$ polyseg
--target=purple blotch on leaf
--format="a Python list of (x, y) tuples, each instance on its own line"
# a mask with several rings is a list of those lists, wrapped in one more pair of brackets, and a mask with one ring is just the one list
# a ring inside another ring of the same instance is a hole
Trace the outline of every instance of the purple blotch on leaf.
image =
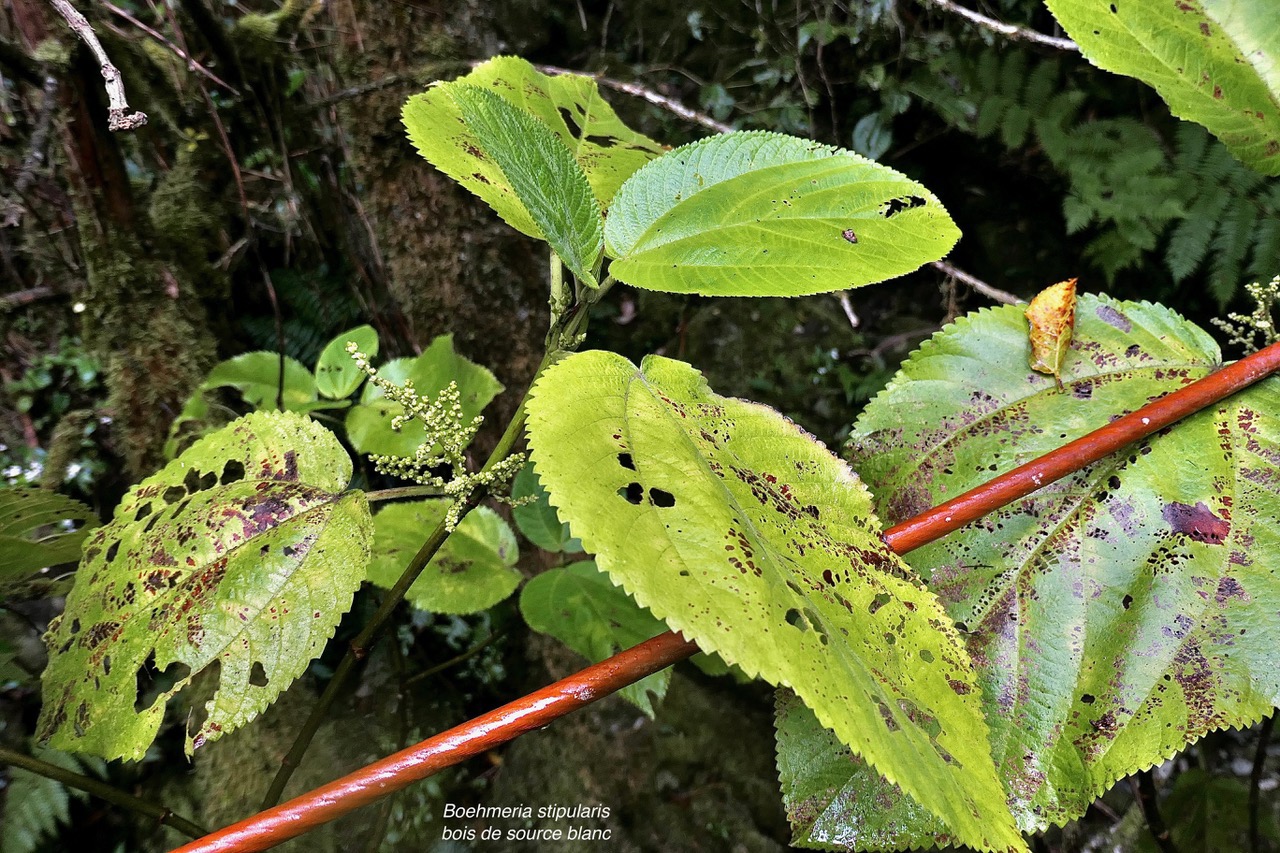
[(1172, 502), (1163, 507), (1162, 516), (1175, 532), (1185, 534), (1195, 541), (1211, 544), (1222, 544), (1230, 533), (1230, 523), (1214, 514), (1203, 502), (1198, 502), (1194, 507), (1183, 503)]

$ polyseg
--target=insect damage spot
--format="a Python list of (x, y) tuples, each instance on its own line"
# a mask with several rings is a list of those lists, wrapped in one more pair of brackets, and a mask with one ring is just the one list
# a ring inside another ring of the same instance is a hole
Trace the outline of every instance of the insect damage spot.
[(655, 506), (662, 508), (668, 508), (675, 505), (675, 497), (670, 493), (661, 489), (651, 488), (649, 491), (650, 502)]
[(886, 218), (890, 218), (904, 211), (924, 206), (926, 202), (924, 198), (916, 195), (909, 195), (891, 199), (883, 204), (879, 210), (880, 215)]
[(183, 498), (187, 493), (185, 489), (180, 486), (171, 486), (165, 490), (162, 496), (162, 500), (169, 505), (177, 502)]
[(582, 130), (571, 111), (564, 107), (559, 107), (558, 111), (567, 128), (572, 136), (577, 137), (582, 136)]
[(842, 233), (843, 239), (852, 244), (858, 244), (858, 239), (853, 229), (845, 229)]
[(1230, 533), (1230, 523), (1214, 514), (1203, 502), (1198, 502), (1194, 507), (1176, 502), (1171, 502), (1162, 509), (1162, 516), (1175, 532), (1186, 535), (1195, 541), (1210, 544), (1222, 544)]
[(637, 470), (632, 457), (630, 453), (619, 453), (617, 457), (619, 464), (626, 469), (634, 471)]
[(220, 485), (227, 485), (244, 478), (246, 472), (243, 464), (236, 460), (230, 460), (225, 464), (221, 474)]
[(882, 592), (876, 595), (869, 606), (868, 610), (869, 614), (873, 615), (891, 600), (890, 594)]
[(268, 679), (263, 664), (256, 660), (253, 664), (249, 678), (249, 684), (258, 687), (266, 687), (268, 684)]
[(618, 495), (625, 498), (628, 502), (634, 505), (639, 505), (643, 499), (643, 488), (639, 482), (633, 482), (618, 490)]

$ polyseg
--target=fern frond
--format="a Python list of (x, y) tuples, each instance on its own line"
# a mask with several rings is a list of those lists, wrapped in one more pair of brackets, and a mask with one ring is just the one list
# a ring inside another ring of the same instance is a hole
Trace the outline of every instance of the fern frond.
[(1246, 200), (1235, 200), (1221, 220), (1221, 226), (1213, 242), (1214, 253), (1210, 265), (1209, 288), (1221, 308), (1225, 308), (1235, 294), (1243, 274), (1244, 260), (1248, 251), (1257, 216), (1257, 206)]

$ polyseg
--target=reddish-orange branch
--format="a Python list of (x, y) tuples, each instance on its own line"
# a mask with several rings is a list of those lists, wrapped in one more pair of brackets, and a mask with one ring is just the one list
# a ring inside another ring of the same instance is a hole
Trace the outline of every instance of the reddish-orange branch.
[[(698, 652), (697, 646), (674, 633), (665, 633), (556, 683), (312, 791), (182, 847), (174, 853), (242, 853), (267, 849), (440, 771), (542, 726)], [(886, 543), (900, 555), (945, 535), (1014, 500), (1027, 495), (1224, 398), (1280, 369), (1280, 347), (1278, 343), (1223, 369), (885, 532)]]

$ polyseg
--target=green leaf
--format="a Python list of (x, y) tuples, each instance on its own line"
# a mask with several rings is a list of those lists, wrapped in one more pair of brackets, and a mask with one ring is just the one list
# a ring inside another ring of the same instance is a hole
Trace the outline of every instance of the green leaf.
[[(477, 415), (504, 389), (489, 370), (459, 355), (454, 351), (452, 334), (436, 337), (423, 354), (413, 359), (396, 359), (379, 368), (379, 375), (398, 385), (411, 379), (419, 396), (431, 399), (453, 381), (458, 384), (464, 416), (469, 419)], [(386, 398), (381, 389), (369, 382), (365, 387), (360, 402), (348, 412), (345, 426), (352, 445), (359, 453), (411, 456), (426, 439), (425, 427), (417, 421), (406, 423), (398, 432), (391, 429), (392, 418), (403, 413), (402, 405)]]
[(460, 110), (467, 127), (478, 139), (482, 148), (495, 162), (535, 224), (540, 235), (580, 280), (591, 286), (598, 284), (593, 269), (603, 247), (603, 226), (602, 211), (581, 168), (571, 153), (547, 126), (490, 90), (456, 82), (448, 93)]
[(761, 132), (739, 132), (712, 137), (681, 147), (639, 170), (620, 190), (605, 227), (606, 253), (615, 258), (609, 274), (633, 286), (662, 291), (745, 296), (794, 296), (856, 287), (901, 275), (944, 256), (956, 242), (960, 233), (938, 200), (921, 185), (895, 171), (847, 151), (780, 134)]
[(317, 362), (315, 373), (315, 386), (320, 395), (333, 399), (344, 399), (356, 390), (365, 377), (346, 350), (348, 342), (354, 341), (362, 352), (371, 360), (377, 355), (379, 344), (377, 332), (370, 325), (362, 325), (338, 335), (326, 345)]
[(883, 544), (868, 494), (848, 467), (773, 409), (712, 394), (699, 373), (682, 363), (650, 355), (640, 369), (611, 353), (591, 352), (568, 356), (543, 375), (528, 405), (532, 458), (553, 502), (603, 570), (667, 625), (750, 674), (792, 687), (843, 740), (945, 817), (958, 840), (986, 850), (1024, 849), (1006, 808), (991, 761), (969, 661), (939, 604), (914, 574)]
[[(506, 56), (493, 58), (454, 82), (490, 89), (518, 108), (536, 117), (563, 141), (585, 173), (597, 200), (607, 208), (621, 184), (638, 168), (664, 152), (663, 146), (627, 127), (600, 94), (595, 80), (577, 74), (544, 75), (522, 58)], [(453, 147), (447, 147), (434, 135), (436, 126), (452, 127), (462, 117), (451, 103), (432, 96), (435, 90), (410, 98), (403, 115), (412, 141), (429, 161), (496, 207), (480, 190), (487, 189), (472, 173), (477, 161), (482, 169), (485, 163), (466, 148), (465, 136), (458, 136)]]
[[(351, 461), (332, 433), (296, 413), (254, 412), (198, 442), (162, 470), (131, 489), (117, 508), (113, 521), (90, 537), (65, 610), (45, 635), (51, 661), (45, 673), (39, 736), (57, 747), (114, 758), (140, 759), (156, 736), (168, 700), (201, 671), (217, 663), (219, 686), (204, 709), (208, 718), (187, 738), (187, 752), (250, 721), (308, 667), (334, 631), (365, 574), (372, 524), (363, 492), (343, 491), (351, 476)], [(140, 707), (138, 680), (154, 669), (177, 673), (176, 682), (148, 707)]]
[[(1028, 832), (1073, 819), (1118, 779), (1154, 765), (1216, 728), (1250, 725), (1280, 702), (1280, 662), (1272, 635), (1280, 590), (1268, 567), (1280, 559), (1280, 478), (1280, 382), (1272, 378), (909, 555), (966, 633), (984, 691), (994, 755), (1021, 827)], [(1061, 392), (1052, 379), (1026, 370), (1028, 325), (1019, 306), (982, 311), (962, 319), (925, 343), (860, 417), (849, 440), (853, 463), (876, 494), (876, 506), (888, 523), (901, 521), (1109, 422), (1116, 416), (1205, 375), (1220, 363), (1219, 349), (1205, 332), (1164, 307), (1084, 294), (1077, 307), (1075, 338), (1063, 364)], [(853, 778), (848, 786), (863, 796), (882, 796), (873, 781)]]
[[(590, 561), (582, 561), (563, 568), (551, 569), (535, 577), (525, 586), (520, 599), (521, 614), (532, 629), (554, 637), (593, 662), (598, 662), (663, 632), (666, 627), (618, 587)], [(650, 717), (655, 717), (654, 704), (661, 701), (669, 687), (671, 672), (669, 667), (619, 690), (620, 695)]]
[(816, 719), (814, 713), (789, 690), (778, 690), (776, 716), (779, 777), (788, 818), (793, 830), (792, 842), (795, 846), (852, 850), (882, 850), (947, 848), (952, 840), (942, 821), (883, 779)]
[[(281, 359), (278, 353), (259, 351), (244, 354), (222, 362), (214, 367), (197, 393), (223, 387), (233, 387), (240, 391), (246, 402), (260, 410), (273, 410), (277, 408)], [(288, 411), (303, 412), (317, 408), (316, 383), (311, 371), (296, 359), (284, 357), (283, 407)]]
[(76, 500), (39, 488), (9, 487), (0, 489), (0, 583), (18, 580), (42, 568), (80, 561), (81, 542), (99, 524), (92, 509)]
[(582, 551), (581, 542), (572, 536), (567, 525), (561, 521), (547, 494), (531, 465), (526, 465), (516, 477), (512, 485), (511, 495), (513, 499), (534, 498), (533, 502), (515, 506), (512, 511), (517, 528), (536, 546), (552, 553), (577, 553)]
[[(420, 609), (435, 613), (466, 614), (486, 609), (508, 597), (519, 584), (521, 576), (514, 566), (518, 557), (518, 547), (514, 534), (500, 516), (485, 507), (479, 507), (467, 515), (407, 592), (406, 599)], [(375, 516), (374, 556), (369, 565), (368, 580), (385, 588), (393, 587), (429, 534), (444, 520), (451, 501), (444, 498), (389, 505)]]
[(1223, 141), (1236, 157), (1263, 174), (1280, 175), (1280, 18), (1271, 0), (1183, 0), (1157, 3), (1152, 0), (1047, 0), (1047, 5), (1090, 62), (1103, 69), (1139, 79), (1155, 88), (1176, 116), (1202, 124)]

